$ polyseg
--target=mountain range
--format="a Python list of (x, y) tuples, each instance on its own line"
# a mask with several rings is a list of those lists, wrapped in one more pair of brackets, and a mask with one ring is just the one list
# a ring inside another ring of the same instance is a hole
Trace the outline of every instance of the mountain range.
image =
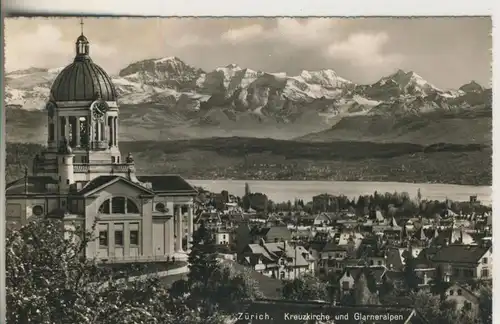
[[(187, 64), (176, 56), (135, 62), (127, 66), (112, 78), (119, 94), (121, 138), (125, 140), (166, 140), (230, 136), (261, 137), (307, 141), (324, 141), (347, 140), (385, 142), (406, 142), (429, 144), (440, 142), (466, 144), (491, 142), (491, 118), (492, 92), (473, 81), (454, 90), (440, 89), (414, 72), (399, 70), (370, 85), (360, 85), (339, 76), (334, 70), (304, 71), (296, 76), (258, 71), (232, 64), (207, 72)], [(43, 143), (46, 139), (40, 134), (46, 132), (45, 104), (48, 98), (51, 84), (61, 69), (30, 68), (5, 74), (8, 141)]]

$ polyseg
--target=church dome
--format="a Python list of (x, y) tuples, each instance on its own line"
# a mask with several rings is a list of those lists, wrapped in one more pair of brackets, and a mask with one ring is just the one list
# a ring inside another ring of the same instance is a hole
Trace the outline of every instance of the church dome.
[(117, 93), (110, 77), (103, 69), (92, 61), (89, 55), (89, 43), (86, 37), (82, 34), (76, 39), (76, 55), (73, 63), (63, 69), (56, 78), (51, 88), (50, 96), (52, 101), (92, 101), (99, 99), (106, 101), (116, 101), (117, 97)]

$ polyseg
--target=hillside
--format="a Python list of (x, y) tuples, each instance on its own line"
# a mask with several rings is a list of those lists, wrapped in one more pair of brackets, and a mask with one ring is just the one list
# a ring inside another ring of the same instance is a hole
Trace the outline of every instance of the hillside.
[[(165, 57), (132, 62), (111, 79), (118, 91), (121, 110), (120, 123), (121, 138), (127, 140), (171, 140), (197, 138), (238, 136), (283, 139), (301, 137), (305, 140), (358, 140), (412, 142), (429, 144), (435, 142), (460, 142), (449, 137), (450, 132), (467, 128), (463, 123), (456, 126), (441, 115), (469, 113), (479, 110), (491, 110), (491, 89), (486, 89), (475, 82), (471, 82), (455, 90), (441, 90), (413, 71), (398, 71), (368, 85), (357, 84), (338, 75), (334, 70), (327, 68), (315, 71), (303, 71), (297, 75), (258, 71), (232, 64), (207, 72), (188, 64), (176, 57)], [(50, 87), (61, 68), (48, 69), (32, 68), (25, 70), (10, 72), (5, 75), (9, 141), (44, 143), (41, 134), (45, 133), (45, 119), (40, 117), (50, 93)], [(427, 120), (432, 118), (431, 125), (421, 131), (426, 136), (411, 130), (407, 131), (401, 126), (407, 118)], [(482, 127), (489, 122), (486, 115), (482, 120), (469, 119), (476, 138), (489, 138), (491, 127)], [(333, 125), (335, 132), (332, 136), (314, 135), (304, 138), (307, 134), (330, 130)], [(388, 125), (399, 124), (397, 129), (387, 128), (388, 121), (381, 122), (379, 116), (395, 120)], [(466, 132), (458, 138), (470, 138), (471, 133)]]
[(383, 115), (361, 116), (345, 117), (329, 129), (299, 137), (298, 140), (316, 142), (326, 142), (342, 140), (383, 142), (408, 142), (425, 145), (440, 142), (459, 144), (479, 144), (492, 145), (492, 119), (491, 110), (479, 110), (470, 112), (452, 113), (431, 113), (419, 116), (407, 116), (400, 118), (393, 116)]
[[(389, 181), (420, 182), (485, 185), (490, 185), (492, 177), (491, 147), (474, 144), (468, 145), (437, 144), (428, 146), (404, 143), (382, 144), (366, 142), (348, 142), (310, 143), (269, 139), (237, 138), (232, 137), (194, 140), (172, 141), (152, 141), (120, 142), (122, 155), (132, 152), (137, 162), (136, 168), (139, 173), (176, 173), (190, 179), (218, 179), (305, 180)], [(9, 180), (22, 176), (24, 165), (31, 165), (32, 158), (42, 147), (34, 144), (8, 143), (7, 148), (7, 176)]]

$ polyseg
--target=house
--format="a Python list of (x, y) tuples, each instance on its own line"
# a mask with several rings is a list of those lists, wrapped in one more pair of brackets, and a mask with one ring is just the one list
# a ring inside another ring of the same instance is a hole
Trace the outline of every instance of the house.
[(208, 212), (202, 212), (198, 217), (195, 222), (195, 228), (199, 228), (203, 223), (206, 228), (211, 229), (215, 229), (222, 225), (222, 221), (219, 212), (215, 211), (212, 211)]
[(230, 231), (227, 229), (219, 228), (214, 232), (215, 240), (215, 244), (218, 245), (230, 245), (231, 243), (231, 231)]
[(454, 301), (456, 304), (457, 310), (461, 310), (464, 309), (472, 312), (473, 315), (478, 315), (479, 309), (479, 297), (470, 290), (462, 286), (457, 283), (455, 283), (448, 288), (445, 293), (445, 301)]
[(313, 224), (315, 226), (325, 226), (331, 224), (331, 220), (327, 213), (320, 213), (314, 217)]
[(354, 231), (341, 231), (343, 232), (335, 233), (334, 238), (334, 242), (340, 245), (344, 245), (348, 244), (348, 242), (352, 240), (356, 249), (359, 247), (364, 237), (361, 233)]
[(431, 242), (431, 245), (438, 246), (445, 246), (451, 244), (459, 244), (468, 245), (476, 243), (473, 238), (463, 227), (459, 228), (455, 227), (453, 222), (451, 228), (446, 228), (439, 232)]
[(335, 196), (330, 194), (325, 193), (323, 194), (317, 195), (313, 197), (312, 196), (313, 207), (313, 211), (318, 212), (327, 212), (334, 211), (338, 207), (336, 203), (336, 198)]
[(418, 260), (423, 260), (430, 261), (436, 254), (439, 250), (439, 248), (435, 247), (429, 247), (422, 249), (416, 258)]
[(354, 242), (351, 241), (350, 244), (340, 245), (334, 242), (329, 242), (324, 245), (318, 253), (317, 262), (317, 268), (320, 274), (323, 274), (331, 272), (342, 273), (343, 269), (343, 264), (341, 261), (347, 258), (349, 254), (349, 251), (354, 251)]
[(292, 241), (292, 236), (291, 231), (285, 226), (272, 226), (268, 227), (253, 227), (250, 233), (251, 240), (255, 243), (259, 242), (262, 238), (266, 243), (277, 242)]
[(354, 289), (355, 285), (359, 278), (361, 274), (366, 275), (369, 280), (373, 280), (373, 285), (378, 286), (383, 283), (383, 278), (387, 269), (383, 266), (367, 266), (361, 265), (359, 266), (350, 266), (345, 268), (344, 272), (339, 280), (339, 285), (341, 289), (341, 295), (349, 293)]
[(372, 226), (372, 229), (373, 233), (381, 233), (391, 237), (400, 237), (402, 232), (403, 228), (397, 224), (397, 222), (393, 216), (391, 219), (388, 219), (381, 222)]
[(488, 280), (492, 279), (492, 247), (485, 246), (461, 245), (450, 245), (440, 248), (431, 260), (435, 267), (439, 267), (445, 277), (450, 279), (452, 281), (460, 281), (474, 279)]
[[(271, 323), (280, 324), (313, 322), (326, 324), (341, 323), (358, 323), (363, 322), (377, 324), (384, 324), (390, 322), (396, 323), (417, 324), (424, 324), (428, 323), (426, 319), (412, 307), (375, 305), (339, 306), (321, 301), (300, 301), (260, 299), (248, 303), (241, 315), (236, 316), (233, 321), (227, 323), (242, 324)], [(398, 314), (402, 318), (389, 318), (389, 314)], [(308, 315), (317, 317), (312, 319), (303, 318)], [(251, 318), (252, 313), (255, 316)]]
[(429, 262), (423, 261), (419, 262), (415, 265), (415, 273), (417, 278), (418, 286), (421, 287), (428, 287), (431, 282), (436, 278), (436, 274), (437, 274), (435, 266)]
[(249, 267), (269, 277), (283, 279), (293, 279), (307, 273), (314, 273), (314, 260), (307, 250), (301, 246), (289, 244), (287, 241), (276, 243), (267, 243), (263, 239), (257, 244), (248, 244), (238, 255), (238, 262)]
[(400, 249), (397, 247), (388, 247), (386, 248), (385, 249), (385, 265), (387, 269), (395, 271), (402, 271), (404, 267), (402, 254), (400, 253)]

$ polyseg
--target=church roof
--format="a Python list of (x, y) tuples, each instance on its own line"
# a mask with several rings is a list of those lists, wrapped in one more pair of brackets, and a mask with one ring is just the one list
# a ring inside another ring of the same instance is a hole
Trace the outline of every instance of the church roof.
[(76, 55), (73, 62), (62, 70), (53, 82), (50, 93), (51, 100), (56, 102), (65, 101), (93, 101), (99, 99), (106, 101), (116, 101), (117, 97), (117, 92), (112, 80), (106, 72), (99, 66), (92, 61), (89, 55), (89, 43), (82, 30), (82, 34), (77, 38), (76, 45)]
[(116, 101), (117, 97), (117, 92), (110, 77), (101, 67), (96, 64), (88, 57), (84, 59), (75, 60), (75, 61), (63, 69), (56, 78), (52, 85), (50, 94), (53, 101), (93, 101), (99, 98), (105, 101)]
[(151, 194), (155, 194), (151, 190), (139, 184), (133, 182), (124, 177), (120, 176), (110, 175), (100, 176), (92, 180), (85, 185), (78, 193), (79, 195), (87, 196), (118, 181), (123, 181), (129, 183), (129, 184), (138, 188), (145, 192)]
[(137, 176), (137, 178), (140, 182), (147, 183), (151, 183), (153, 191), (157, 193), (162, 193), (179, 192), (185, 194), (192, 195), (196, 195), (197, 193), (196, 189), (180, 176), (178, 175), (158, 175), (156, 176)]
[(27, 178), (25, 177), (16, 180), (6, 185), (6, 196), (13, 195), (34, 194), (46, 194), (52, 191), (47, 187), (47, 184), (58, 184), (58, 182), (51, 177), (47, 176), (28, 176)]

